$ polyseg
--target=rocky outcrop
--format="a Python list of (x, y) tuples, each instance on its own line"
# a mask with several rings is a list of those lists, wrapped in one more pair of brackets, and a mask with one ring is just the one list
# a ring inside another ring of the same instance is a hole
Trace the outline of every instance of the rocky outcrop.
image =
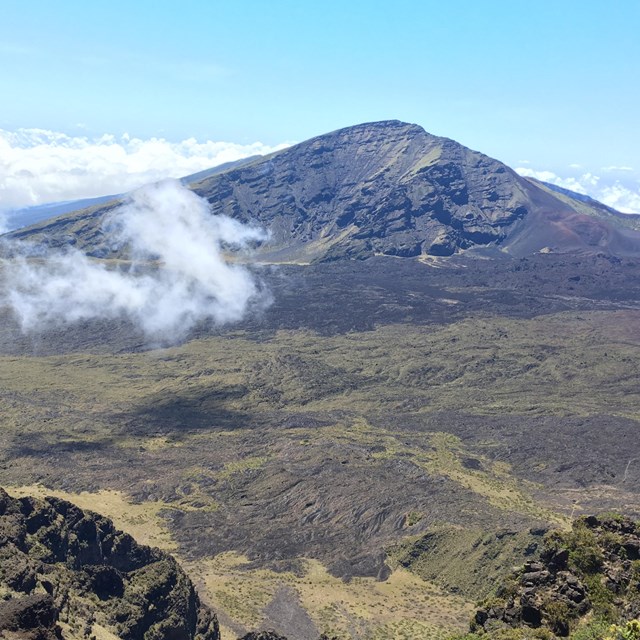
[(505, 626), (518, 627), (523, 625), (536, 628), (546, 625), (557, 635), (566, 636), (569, 632), (569, 621), (584, 615), (591, 609), (591, 603), (588, 597), (586, 587), (575, 574), (567, 570), (566, 564), (554, 568), (541, 562), (532, 561), (525, 564), (518, 583), (504, 602), (493, 604), (478, 611), (475, 616), (475, 624), (489, 631)]
[(497, 597), (491, 599), (476, 612), (472, 625), (473, 630), (482, 630), (491, 633), (506, 627), (545, 627), (558, 636), (567, 636), (583, 617), (590, 613), (596, 619), (603, 619), (613, 623), (629, 620), (640, 616), (640, 526), (628, 518), (618, 516), (591, 516), (577, 520), (569, 532), (554, 531), (547, 535), (540, 561), (528, 561), (497, 593)]
[(11, 632), (12, 637), (24, 640), (62, 640), (62, 631), (57, 623), (58, 615), (52, 596), (48, 594), (35, 594), (27, 596), (12, 598), (6, 601), (0, 602), (0, 637), (4, 638), (7, 632)]
[(59, 499), (12, 498), (0, 488), (0, 591), (4, 600), (0, 605), (0, 628), (19, 633), (24, 639), (49, 640), (62, 637), (59, 622), (68, 626), (73, 637), (91, 637), (94, 624), (104, 627), (123, 640), (220, 640), (216, 616), (201, 603), (190, 580), (172, 557), (158, 549), (137, 544), (132, 537), (116, 529), (110, 520)]

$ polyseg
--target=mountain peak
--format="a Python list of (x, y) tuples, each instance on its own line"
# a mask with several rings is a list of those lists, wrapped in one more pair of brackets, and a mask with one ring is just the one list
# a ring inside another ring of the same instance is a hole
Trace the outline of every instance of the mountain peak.
[[(305, 262), (368, 257), (381, 254), (405, 257), (446, 256), (465, 251), (522, 256), (544, 250), (557, 252), (578, 251), (634, 255), (640, 254), (640, 234), (624, 227), (615, 215), (598, 206), (572, 200), (521, 177), (504, 164), (449, 139), (429, 134), (420, 126), (393, 119), (359, 124), (321, 135), (265, 157), (260, 157), (228, 167), (222, 171), (202, 172), (189, 186), (210, 203), (212, 211), (269, 229), (271, 240), (260, 248), (263, 261)], [(92, 210), (90, 215), (74, 214), (46, 226), (48, 240), (59, 236), (61, 244), (72, 232), (78, 245), (97, 257), (113, 257), (112, 244), (100, 229), (101, 211)], [(34, 238), (46, 228), (31, 228), (14, 235)]]
[(398, 120), (383, 120), (381, 121), (372, 121), (346, 127), (339, 129), (319, 137), (335, 134), (343, 134), (356, 133), (362, 131), (373, 131), (385, 133), (400, 132), (405, 132), (409, 134), (423, 134), (428, 133), (419, 125)]
[(325, 144), (331, 141), (337, 141), (357, 143), (364, 141), (374, 142), (408, 140), (419, 138), (438, 140), (444, 140), (427, 132), (419, 125), (396, 120), (385, 120), (364, 123), (342, 128), (310, 139), (299, 144), (315, 144), (319, 141)]

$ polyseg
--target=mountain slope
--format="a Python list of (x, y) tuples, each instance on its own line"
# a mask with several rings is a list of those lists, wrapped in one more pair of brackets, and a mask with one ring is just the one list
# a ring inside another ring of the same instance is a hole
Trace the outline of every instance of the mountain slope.
[(618, 226), (622, 226), (636, 230), (640, 230), (640, 214), (632, 213), (622, 213), (588, 196), (553, 184), (540, 181), (534, 178), (528, 177), (527, 180), (545, 190), (558, 196), (564, 201), (569, 203), (571, 207), (586, 214), (607, 220)]
[[(424, 255), (446, 256), (467, 249), (496, 248), (509, 255), (524, 256), (541, 250), (603, 252), (619, 255), (640, 254), (640, 232), (630, 229), (614, 216), (603, 216), (600, 204), (573, 200), (520, 176), (501, 163), (450, 140), (428, 134), (420, 126), (394, 121), (362, 124), (326, 134), (265, 157), (261, 157), (196, 180), (189, 186), (210, 202), (212, 211), (266, 227), (271, 231), (271, 238), (261, 249), (263, 260), (303, 262), (369, 257), (378, 254), (409, 257)], [(46, 241), (54, 246), (65, 244), (72, 235), (78, 247), (97, 257), (117, 256), (100, 224), (114, 204), (82, 211), (12, 234), (16, 237)]]
[(50, 203), (13, 210), (7, 213), (4, 226), (5, 230), (12, 231), (34, 225), (41, 224), (45, 221), (76, 211), (82, 210), (114, 200), (120, 196), (112, 195), (107, 195), (94, 198)]
[(214, 212), (228, 213), (243, 220), (256, 220), (272, 230), (272, 247), (292, 253), (292, 245), (300, 248), (303, 256), (314, 258), (366, 257), (377, 253), (412, 257), (427, 252), (436, 255), (450, 255), (455, 249), (498, 240), (504, 236), (502, 229), (526, 213), (526, 198), (517, 185), (512, 185), (508, 169), (488, 158), (474, 153), (452, 141), (427, 134), (420, 127), (393, 121), (360, 125), (318, 137), (235, 172), (193, 185), (196, 192), (208, 199)]

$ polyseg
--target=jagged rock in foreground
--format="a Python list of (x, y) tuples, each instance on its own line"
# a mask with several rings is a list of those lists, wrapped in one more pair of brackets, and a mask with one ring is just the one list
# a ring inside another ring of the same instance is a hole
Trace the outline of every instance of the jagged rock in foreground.
[(116, 529), (111, 521), (94, 513), (85, 511), (66, 501), (50, 497), (44, 499), (26, 498), (14, 499), (0, 488), (0, 599), (0, 638), (6, 632), (25, 640), (46, 640), (90, 637), (100, 626), (123, 640), (220, 640), (217, 617), (201, 603), (190, 580), (174, 559), (158, 549), (137, 544), (132, 537)]
[(478, 610), (472, 623), (472, 630), (487, 632), (497, 637), (507, 628), (523, 628), (547, 630), (558, 636), (565, 637), (589, 621), (595, 621), (599, 624), (625, 622), (640, 616), (640, 525), (629, 519), (617, 516), (591, 516), (575, 520), (571, 532), (555, 531), (547, 535), (545, 548), (539, 561), (530, 561), (517, 571), (513, 578), (498, 590), (497, 597), (488, 601)]
[(36, 594), (12, 599), (0, 603), (0, 633), (11, 632), (13, 636), (26, 640), (61, 640), (62, 636), (60, 627), (57, 623), (58, 614), (52, 597), (48, 594)]

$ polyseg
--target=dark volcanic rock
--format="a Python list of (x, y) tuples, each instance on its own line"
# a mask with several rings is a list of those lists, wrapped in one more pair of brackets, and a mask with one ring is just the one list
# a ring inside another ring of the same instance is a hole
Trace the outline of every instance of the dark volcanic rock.
[(640, 544), (640, 526), (630, 519), (619, 516), (589, 516), (576, 520), (570, 532), (554, 531), (547, 535), (540, 561), (530, 561), (508, 582), (498, 591), (498, 596), (476, 612), (472, 627), (492, 631), (505, 627), (546, 627), (559, 636), (568, 636), (577, 621), (586, 615), (616, 623), (636, 618), (640, 612), (640, 577), (637, 562), (629, 556), (628, 549), (633, 553)]
[(518, 582), (507, 589), (510, 593), (501, 605), (493, 604), (477, 611), (474, 621), (475, 625), (489, 631), (505, 626), (515, 627), (524, 626), (535, 628), (547, 626), (555, 633), (562, 636), (568, 635), (570, 622), (588, 613), (591, 607), (586, 588), (576, 575), (568, 571), (561, 571), (554, 573), (531, 566), (539, 563), (527, 563)]
[(94, 622), (104, 626), (124, 640), (175, 638), (201, 640), (219, 640), (218, 620), (200, 601), (190, 580), (171, 556), (157, 549), (139, 545), (128, 535), (116, 529), (110, 520), (93, 513), (83, 511), (71, 503), (54, 498), (36, 499), (31, 498), (13, 499), (0, 488), (0, 585), (11, 598), (0, 605), (0, 628), (23, 633), (23, 638), (49, 640), (59, 636), (58, 621), (84, 625), (90, 631)]
[[(448, 139), (429, 134), (416, 125), (392, 120), (358, 125), (322, 135), (266, 157), (260, 157), (198, 178), (188, 186), (210, 202), (212, 211), (269, 229), (271, 238), (261, 249), (262, 259), (277, 262), (360, 259), (380, 254), (409, 257), (427, 254), (444, 257), (474, 247), (496, 247), (510, 255), (523, 256), (545, 249), (557, 252), (580, 251), (635, 255), (640, 254), (640, 223), (599, 204), (551, 190), (546, 185), (520, 177), (506, 165)], [(117, 203), (111, 202), (12, 233), (13, 237), (40, 241), (55, 247), (72, 243), (94, 257), (113, 257), (122, 249), (114, 249), (103, 220)]]
[(13, 632), (12, 637), (27, 640), (60, 640), (62, 637), (60, 628), (57, 623), (58, 615), (53, 598), (47, 594), (36, 594), (32, 595), (14, 598), (0, 603), (0, 637), (5, 637), (4, 632)]

